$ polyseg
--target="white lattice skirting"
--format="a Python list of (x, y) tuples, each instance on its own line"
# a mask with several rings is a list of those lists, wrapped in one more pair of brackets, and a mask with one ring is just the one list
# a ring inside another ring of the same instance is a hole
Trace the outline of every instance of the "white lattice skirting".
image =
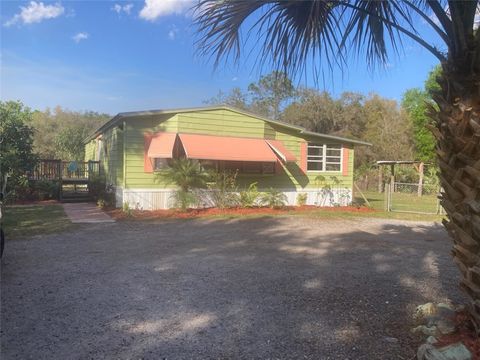
[[(166, 209), (174, 207), (172, 197), (175, 191), (170, 189), (124, 189), (117, 187), (115, 192), (116, 196), (116, 206), (121, 208), (124, 203), (128, 203), (129, 207), (132, 209), (149, 210)], [(352, 200), (352, 190), (345, 188), (339, 188), (327, 190), (307, 189), (294, 191), (288, 190), (283, 192), (287, 198), (287, 205), (297, 205), (297, 198), (298, 194), (307, 194), (307, 205), (324, 206), (346, 206), (351, 204)], [(206, 202), (203, 206), (210, 206)]]

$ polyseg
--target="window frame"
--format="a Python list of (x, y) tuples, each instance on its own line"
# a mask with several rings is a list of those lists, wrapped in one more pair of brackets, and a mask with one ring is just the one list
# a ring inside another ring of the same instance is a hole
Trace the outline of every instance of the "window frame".
[[(344, 148), (343, 144), (323, 143), (324, 144), (319, 143), (307, 142), (306, 163), (307, 168), (307, 172), (318, 173), (342, 173), (343, 165), (344, 167), (343, 160)], [(327, 150), (329, 149), (329, 145), (332, 150), (332, 146), (340, 146), (340, 149), (334, 148), (336, 150), (340, 150), (339, 161), (338, 163), (329, 161), (328, 164), (339, 164), (339, 170), (326, 170), (327, 162), (327, 158), (336, 157), (331, 155), (327, 157)], [(322, 170), (312, 170), (308, 169), (309, 163), (322, 163)], [(309, 148), (322, 148), (322, 155), (309, 155)], [(308, 159), (313, 158), (315, 159)]]

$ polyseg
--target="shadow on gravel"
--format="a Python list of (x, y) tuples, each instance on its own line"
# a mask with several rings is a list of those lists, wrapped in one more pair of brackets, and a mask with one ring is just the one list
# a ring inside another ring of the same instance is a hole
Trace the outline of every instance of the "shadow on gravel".
[(450, 242), (442, 227), (373, 222), (369, 225), (356, 221), (325, 221), (281, 217), (244, 220), (202, 220), (115, 224), (86, 228), (81, 232), (47, 238), (42, 242), (18, 243), (2, 266), (2, 352), (7, 358), (24, 357), (48, 358), (197, 359), (213, 358), (401, 359), (412, 359), (418, 341), (408, 333), (412, 324), (411, 315), (416, 305), (430, 301), (460, 300), (457, 288), (458, 273), (449, 255)]

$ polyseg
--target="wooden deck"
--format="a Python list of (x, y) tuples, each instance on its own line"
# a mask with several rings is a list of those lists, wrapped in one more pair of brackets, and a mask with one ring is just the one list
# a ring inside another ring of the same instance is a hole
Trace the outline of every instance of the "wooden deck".
[(86, 162), (74, 161), (50, 160), (41, 159), (35, 168), (29, 175), (29, 180), (57, 180), (77, 182), (87, 182), (94, 176), (100, 174), (100, 161), (90, 161)]
[(30, 181), (49, 181), (58, 183), (58, 188), (59, 200), (64, 201), (87, 201), (91, 199), (89, 188), (90, 183), (96, 176), (100, 175), (100, 161), (94, 161), (83, 162), (77, 161), (69, 161), (42, 159), (38, 163), (34, 170), (27, 175)]

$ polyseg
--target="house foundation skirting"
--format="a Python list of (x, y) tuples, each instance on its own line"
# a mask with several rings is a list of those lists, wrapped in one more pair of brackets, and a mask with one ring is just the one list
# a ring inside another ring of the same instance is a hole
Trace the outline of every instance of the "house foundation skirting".
[[(143, 210), (152, 210), (173, 208), (174, 204), (173, 197), (175, 190), (171, 189), (124, 189), (117, 187), (115, 192), (116, 198), (116, 205), (119, 209), (124, 203), (128, 203), (129, 208)], [(287, 205), (298, 205), (297, 198), (299, 194), (307, 194), (306, 205), (325, 206), (346, 206), (351, 204), (352, 200), (352, 189), (346, 188), (334, 188), (332, 189), (300, 189), (295, 191), (289, 190), (281, 191), (286, 195), (287, 201)], [(200, 207), (205, 207), (212, 206), (206, 200)], [(208, 194), (208, 190), (203, 192)]]

